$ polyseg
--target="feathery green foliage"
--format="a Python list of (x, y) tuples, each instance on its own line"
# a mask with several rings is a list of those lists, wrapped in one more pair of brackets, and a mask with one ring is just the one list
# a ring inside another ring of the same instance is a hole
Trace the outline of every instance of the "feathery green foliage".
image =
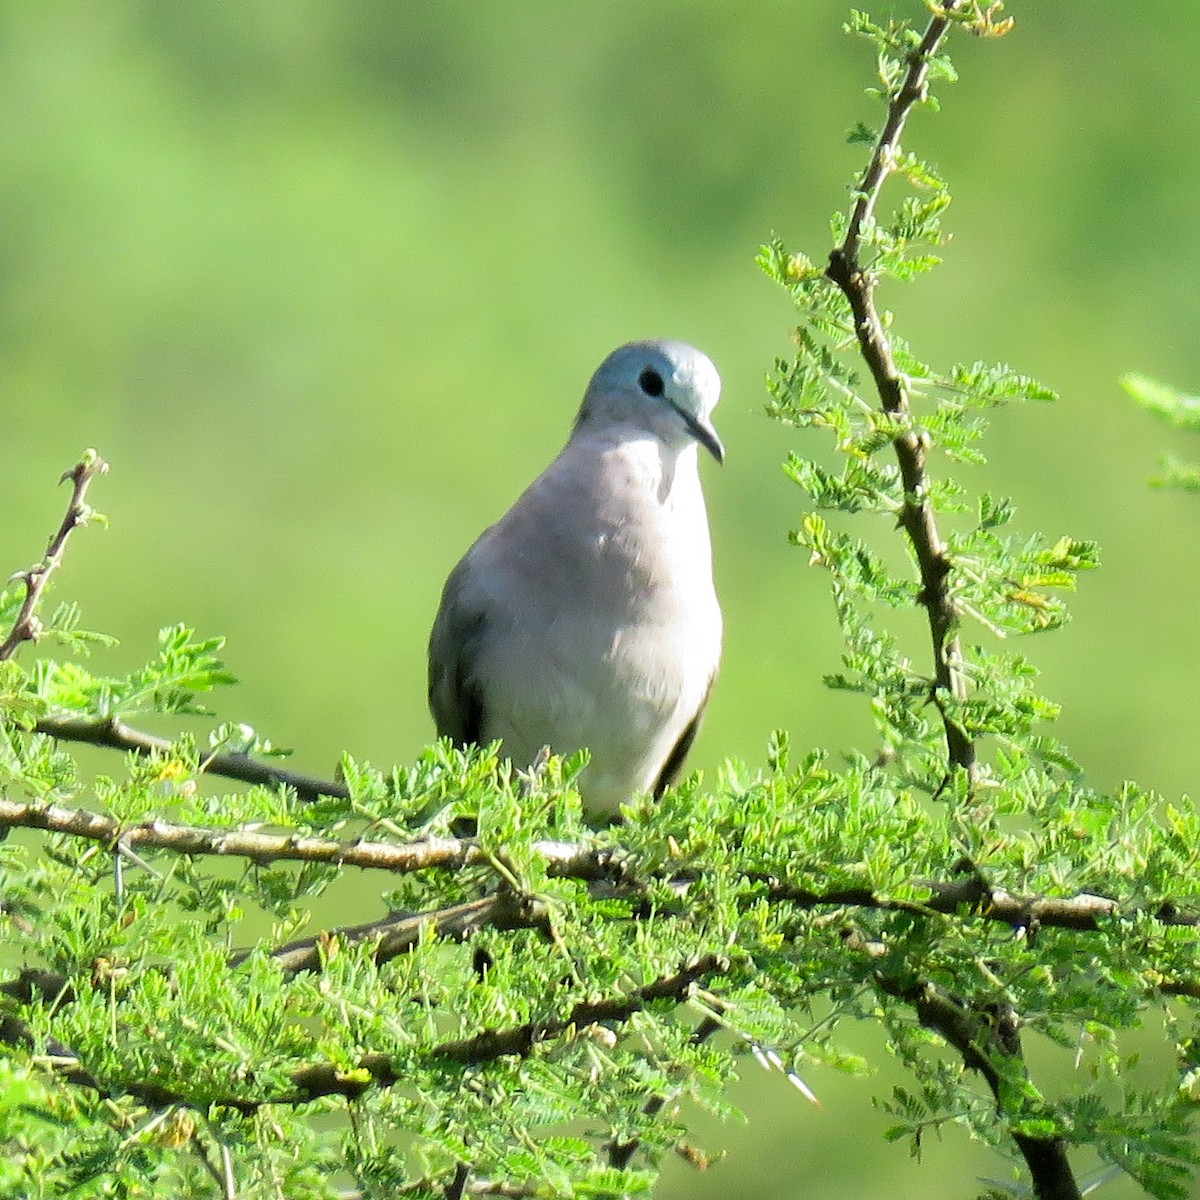
[[(1176, 427), (1190, 431), (1200, 431), (1200, 397), (1184, 394), (1169, 386), (1138, 373), (1131, 373), (1122, 377), (1121, 382), (1126, 391), (1141, 405), (1159, 418)], [(1177, 488), (1189, 491), (1200, 491), (1200, 467), (1165, 454), (1160, 461), (1161, 473), (1150, 480), (1154, 486)]]
[[(68, 605), (49, 618), (64, 656), (0, 662), (0, 827), (19, 831), (0, 847), (0, 1183), (16, 1195), (313, 1197), (649, 1195), (667, 1153), (704, 1160), (687, 1138), (698, 1111), (733, 1117), (726, 1086), (754, 1059), (792, 1081), (800, 1107), (814, 1071), (871, 1071), (845, 1031), (875, 1022), (912, 1078), (881, 1101), (893, 1118), (888, 1136), (921, 1151), (930, 1133), (959, 1128), (1022, 1161), (1037, 1196), (1079, 1196), (1074, 1173), (1108, 1162), (1163, 1200), (1185, 1196), (1197, 1158), (1191, 1123), (1200, 1087), (1197, 936), (1200, 816), (1130, 783), (1112, 796), (1094, 791), (1047, 727), (1057, 711), (1009, 640), (1061, 627), (1078, 573), (1097, 564), (1090, 542), (1014, 533), (1015, 504), (948, 474), (979, 462), (988, 416), (1005, 403), (1053, 399), (1049, 390), (1004, 364), (927, 365), (873, 302), (936, 266), (949, 192), (937, 172), (900, 146), (897, 118), (955, 75), (932, 31), (1005, 32), (996, 6), (936, 4), (927, 31), (853, 14), (847, 29), (873, 44), (885, 121), (850, 138), (873, 149), (848, 213), (835, 215), (828, 267), (773, 240), (758, 259), (796, 306), (795, 354), (772, 372), (770, 410), (795, 436), (786, 468), (812, 504), (792, 538), (829, 579), (846, 651), (828, 683), (866, 698), (879, 744), (837, 760), (773, 735), (762, 768), (729, 763), (716, 780), (691, 779), (660, 801), (631, 803), (621, 827), (587, 829), (573, 785), (584, 756), (514, 772), (492, 746), (466, 755), (438, 743), (410, 765), (381, 770), (346, 756), (339, 781), (223, 787), (221, 780), (270, 743), (236, 724), (207, 729), (210, 692), (231, 684), (218, 641), (174, 626), (145, 667), (111, 679), (88, 670), (83, 656), (98, 642)], [(380, 880), (378, 910), (332, 917), (349, 863)], [(101, 776), (67, 752), (67, 736), (130, 749), (123, 768)], [(166, 745), (130, 739), (126, 720), (155, 714), (177, 733)], [(30, 584), (18, 575), (0, 600), (5, 629), (17, 622)], [(883, 216), (875, 203), (887, 179), (907, 190)], [(1136, 1066), (1138, 1029), (1163, 1049)]]

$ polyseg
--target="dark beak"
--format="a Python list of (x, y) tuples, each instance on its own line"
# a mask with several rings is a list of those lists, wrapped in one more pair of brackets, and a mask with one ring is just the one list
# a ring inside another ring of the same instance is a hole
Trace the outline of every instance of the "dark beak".
[(709, 421), (698, 418), (682, 411), (677, 408), (677, 411), (692, 435), (700, 445), (707, 449), (719, 464), (723, 464), (725, 457), (725, 449), (714, 427)]

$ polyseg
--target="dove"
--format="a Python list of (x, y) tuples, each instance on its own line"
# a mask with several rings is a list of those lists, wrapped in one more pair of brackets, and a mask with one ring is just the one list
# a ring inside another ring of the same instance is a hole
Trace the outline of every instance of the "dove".
[(577, 782), (586, 814), (612, 820), (622, 805), (643, 792), (658, 797), (678, 776), (696, 733), (721, 661), (722, 617), (713, 581), (710, 533), (698, 466), (700, 449), (722, 463), (725, 451), (711, 420), (722, 386), (716, 367), (704, 353), (677, 340), (631, 342), (612, 351), (592, 376), (565, 447), (498, 521), (483, 532), (449, 574), (429, 641), (428, 699), (438, 733), (460, 747), (502, 741), (502, 753), (518, 767), (531, 766), (544, 748), (564, 756), (586, 747), (590, 757)]

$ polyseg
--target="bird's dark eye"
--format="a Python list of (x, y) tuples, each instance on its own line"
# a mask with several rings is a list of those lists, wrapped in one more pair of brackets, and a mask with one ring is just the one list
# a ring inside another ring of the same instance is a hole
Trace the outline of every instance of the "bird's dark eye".
[(649, 396), (658, 397), (664, 394), (665, 386), (662, 376), (655, 370), (648, 368), (643, 370), (638, 379), (638, 383), (642, 391)]

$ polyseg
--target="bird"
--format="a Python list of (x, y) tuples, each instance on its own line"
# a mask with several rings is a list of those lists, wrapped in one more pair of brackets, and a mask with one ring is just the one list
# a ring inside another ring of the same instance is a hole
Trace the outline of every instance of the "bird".
[(696, 734), (720, 664), (723, 624), (713, 579), (711, 540), (698, 466), (700, 448), (723, 464), (726, 452), (711, 419), (722, 389), (719, 373), (708, 355), (679, 340), (649, 340), (623, 344), (606, 357), (591, 377), (565, 447), (499, 520), (484, 531), (449, 574), (429, 640), (428, 702), (438, 733), (460, 747), (502, 741), (502, 753), (519, 768), (532, 766), (546, 749), (566, 756), (586, 747), (590, 757), (577, 782), (588, 819), (616, 821), (621, 806), (643, 792), (658, 798), (677, 778)]

